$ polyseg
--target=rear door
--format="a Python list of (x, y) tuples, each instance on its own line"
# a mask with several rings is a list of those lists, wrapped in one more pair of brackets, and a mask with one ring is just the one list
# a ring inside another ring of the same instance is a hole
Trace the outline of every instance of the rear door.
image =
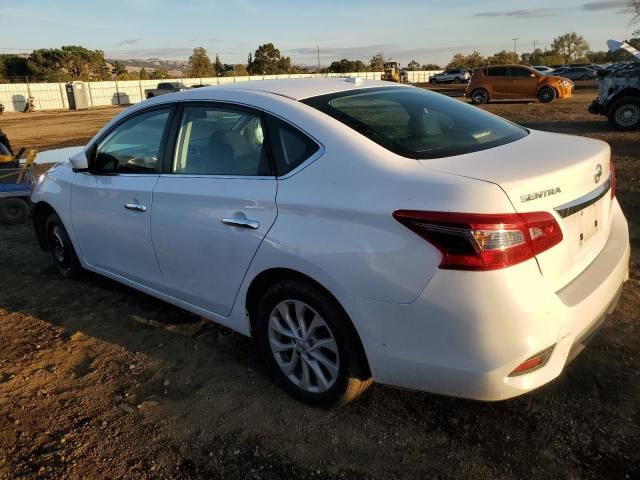
[(508, 76), (508, 67), (504, 66), (497, 66), (495, 67), (488, 67), (486, 70), (486, 74), (489, 85), (491, 89), (490, 96), (493, 98), (511, 98), (510, 87), (511, 89), (511, 82)]
[(151, 241), (150, 230), (150, 217), (152, 210), (152, 191), (158, 180), (172, 111), (172, 107), (162, 106), (136, 113), (121, 122), (103, 136), (90, 151), (89, 172), (76, 174), (72, 188), (71, 213), (73, 227), (83, 258), (93, 267), (156, 290), (163, 290), (163, 284)]
[(269, 146), (266, 141), (264, 119), (261, 112), (229, 104), (211, 103), (185, 103), (179, 115), (175, 135), (175, 146), (153, 191), (154, 206), (151, 218), (151, 234), (166, 289), (170, 295), (199, 308), (224, 316), (229, 315), (245, 274), (260, 244), (276, 219), (276, 201), (277, 181), (273, 171)]

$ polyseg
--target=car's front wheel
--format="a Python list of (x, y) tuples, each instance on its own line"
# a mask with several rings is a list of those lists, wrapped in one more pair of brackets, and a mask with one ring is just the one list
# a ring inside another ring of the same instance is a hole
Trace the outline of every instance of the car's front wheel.
[(471, 102), (476, 105), (488, 103), (489, 99), (489, 95), (487, 91), (485, 89), (479, 88), (474, 90), (473, 90), (470, 96)]
[(608, 119), (611, 125), (618, 130), (627, 131), (640, 128), (640, 98), (628, 96), (615, 101), (608, 110)]
[(82, 271), (82, 269), (73, 246), (66, 230), (61, 220), (57, 214), (53, 213), (47, 218), (46, 225), (47, 245), (59, 273), (65, 278), (77, 278)]
[(298, 280), (286, 280), (274, 285), (264, 294), (257, 311), (256, 333), (259, 349), (274, 380), (297, 399), (313, 405), (326, 406), (346, 403), (360, 396), (372, 382), (352, 327), (341, 308), (329, 294), (309, 283)]
[(554, 101), (556, 97), (556, 92), (553, 88), (545, 86), (546, 87), (541, 88), (538, 93), (538, 100), (542, 103), (550, 103)]

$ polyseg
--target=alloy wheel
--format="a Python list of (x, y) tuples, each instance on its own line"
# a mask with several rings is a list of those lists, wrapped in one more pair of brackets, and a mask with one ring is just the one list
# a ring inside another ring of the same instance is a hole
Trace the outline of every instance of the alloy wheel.
[(326, 321), (311, 307), (302, 301), (288, 299), (277, 304), (271, 313), (268, 323), (268, 334), (270, 348), (278, 366), (289, 380), (300, 389), (312, 393), (322, 393), (330, 389), (336, 382), (340, 369), (340, 356), (338, 346), (334, 336)]

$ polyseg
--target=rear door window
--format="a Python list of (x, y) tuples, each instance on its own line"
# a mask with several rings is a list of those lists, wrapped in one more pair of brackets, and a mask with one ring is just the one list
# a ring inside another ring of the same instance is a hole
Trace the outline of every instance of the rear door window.
[(531, 71), (527, 69), (523, 68), (515, 67), (511, 67), (510, 70), (510, 76), (512, 77), (525, 78), (530, 78)]
[(507, 67), (491, 67), (487, 69), (487, 76), (494, 77), (503, 77), (507, 76)]

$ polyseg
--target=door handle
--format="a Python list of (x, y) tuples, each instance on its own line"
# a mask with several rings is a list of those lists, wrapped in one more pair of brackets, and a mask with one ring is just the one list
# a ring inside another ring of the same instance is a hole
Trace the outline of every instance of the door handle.
[(228, 226), (238, 227), (242, 228), (257, 229), (259, 228), (259, 221), (237, 218), (222, 218), (222, 223)]
[(146, 212), (147, 208), (145, 205), (133, 203), (126, 203), (124, 206), (125, 209), (142, 212)]

